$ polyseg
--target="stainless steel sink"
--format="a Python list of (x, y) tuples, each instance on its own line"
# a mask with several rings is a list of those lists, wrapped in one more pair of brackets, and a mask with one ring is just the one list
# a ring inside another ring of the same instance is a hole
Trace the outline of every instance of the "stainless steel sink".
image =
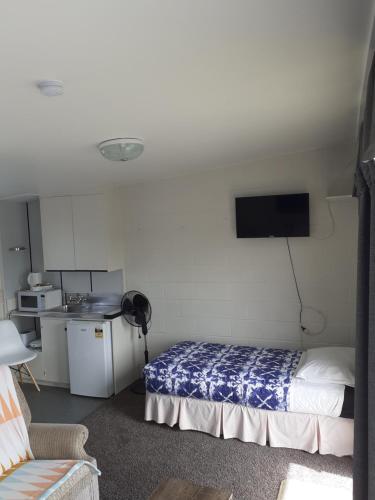
[(67, 304), (69, 305), (64, 305), (56, 307), (50, 310), (52, 312), (73, 313), (82, 313), (80, 312), (90, 311), (91, 308), (89, 304)]
[(92, 303), (85, 303), (83, 304), (70, 304), (59, 306), (44, 312), (42, 316), (57, 317), (64, 317), (72, 319), (75, 318), (94, 319), (98, 319), (103, 316), (113, 311), (117, 307)]

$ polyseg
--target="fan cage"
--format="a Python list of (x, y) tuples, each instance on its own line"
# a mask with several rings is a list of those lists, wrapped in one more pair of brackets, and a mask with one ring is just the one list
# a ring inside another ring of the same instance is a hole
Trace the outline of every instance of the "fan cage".
[(152, 309), (149, 301), (147, 297), (141, 292), (134, 290), (126, 292), (122, 298), (121, 305), (121, 313), (128, 323), (135, 327), (141, 327), (141, 324), (135, 321), (135, 315), (125, 312), (125, 303), (128, 299), (134, 308), (133, 302), (135, 295), (139, 295), (144, 298), (147, 303), (145, 312), (145, 316), (146, 324), (149, 326), (151, 322)]

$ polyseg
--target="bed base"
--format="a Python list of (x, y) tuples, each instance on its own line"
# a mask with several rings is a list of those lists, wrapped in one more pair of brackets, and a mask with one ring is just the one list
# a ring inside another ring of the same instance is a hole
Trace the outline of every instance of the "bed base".
[(208, 401), (146, 392), (145, 415), (145, 420), (173, 426), (177, 424), (181, 430), (194, 430), (204, 432), (216, 437), (221, 436), (225, 439), (236, 438), (244, 442), (250, 442), (262, 445), (268, 444), (272, 447), (282, 447), (302, 450), (310, 453), (331, 454), (340, 457), (353, 454), (354, 421), (350, 419), (309, 414), (273, 411), (256, 409), (230, 403)]

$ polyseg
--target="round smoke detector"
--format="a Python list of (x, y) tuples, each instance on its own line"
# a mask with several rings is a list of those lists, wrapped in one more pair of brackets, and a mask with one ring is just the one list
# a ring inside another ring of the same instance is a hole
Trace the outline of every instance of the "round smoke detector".
[(104, 141), (98, 144), (98, 148), (103, 157), (109, 160), (114, 161), (126, 161), (134, 159), (141, 155), (144, 149), (144, 144), (142, 139), (134, 138), (118, 138)]

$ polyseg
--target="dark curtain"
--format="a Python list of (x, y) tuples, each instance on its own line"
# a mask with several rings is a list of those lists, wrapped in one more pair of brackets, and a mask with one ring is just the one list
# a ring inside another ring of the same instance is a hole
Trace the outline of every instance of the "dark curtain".
[(375, 92), (375, 67), (373, 62), (369, 74), (367, 94), (360, 137), (359, 153), (355, 178), (355, 186), (354, 193), (359, 203), (358, 258), (356, 360), (355, 418), (354, 425), (355, 432), (354, 443), (354, 480), (353, 484), (354, 500), (375, 500), (375, 160), (375, 107), (374, 102)]

